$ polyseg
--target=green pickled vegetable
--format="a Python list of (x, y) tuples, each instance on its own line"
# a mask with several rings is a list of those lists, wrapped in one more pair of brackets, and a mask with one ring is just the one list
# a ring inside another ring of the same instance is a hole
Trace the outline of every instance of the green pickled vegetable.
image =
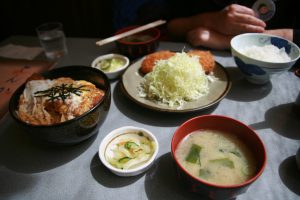
[(116, 70), (123, 66), (125, 63), (125, 61), (123, 59), (119, 58), (110, 58), (112, 59), (107, 59), (103, 60), (98, 63), (97, 64), (97, 68), (98, 68), (106, 72), (111, 72)]
[(233, 161), (232, 161), (228, 158), (220, 158), (222, 159), (218, 159), (210, 160), (211, 163), (214, 163), (219, 164), (226, 167), (233, 168), (234, 168), (234, 164)]
[(137, 132), (133, 131), (134, 132), (128, 132), (117, 137), (109, 143), (106, 150), (105, 155), (106, 160), (113, 166), (120, 169), (132, 169), (136, 167), (141, 165), (149, 160), (153, 155), (155, 151), (156, 147), (155, 142), (144, 135), (142, 137), (137, 130)]
[(194, 163), (194, 164), (199, 163), (201, 166), (200, 157), (200, 152), (202, 148), (202, 147), (196, 144), (192, 144), (192, 145), (186, 158), (185, 159), (187, 162)]
[(128, 157), (124, 157), (120, 159), (119, 158), (119, 163), (123, 163), (122, 164), (127, 162), (132, 159)]
[(109, 68), (111, 64), (109, 61), (110, 60), (104, 60), (101, 62), (100, 69), (105, 70)]
[(142, 137), (144, 136), (143, 132), (138, 132), (138, 135)]
[(134, 142), (128, 141), (130, 142), (126, 142), (124, 146), (125, 146), (125, 148), (129, 150), (133, 148), (138, 148), (139, 145)]

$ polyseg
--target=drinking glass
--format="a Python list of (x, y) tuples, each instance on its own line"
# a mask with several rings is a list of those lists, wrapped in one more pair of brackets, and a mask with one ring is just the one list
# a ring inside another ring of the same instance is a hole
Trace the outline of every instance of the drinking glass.
[(56, 60), (61, 57), (67, 54), (67, 49), (65, 35), (63, 30), (63, 26), (61, 23), (55, 22), (49, 22), (51, 23), (46, 23), (41, 25), (36, 28), (37, 34), (40, 41), (41, 45), (44, 49), (46, 55), (48, 59), (52, 60)]

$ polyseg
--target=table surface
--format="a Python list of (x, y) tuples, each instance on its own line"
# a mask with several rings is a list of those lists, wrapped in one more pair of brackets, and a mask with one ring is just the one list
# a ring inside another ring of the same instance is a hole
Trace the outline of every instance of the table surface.
[[(300, 88), (300, 80), (290, 71), (272, 77), (270, 83), (258, 86), (250, 84), (245, 80), (234, 62), (229, 51), (213, 51), (216, 60), (224, 66), (230, 74), (232, 82), (231, 90), (223, 100), (216, 106), (205, 111), (186, 114), (165, 114), (147, 110), (137, 105), (124, 96), (121, 91), (119, 81), (111, 81), (112, 95), (112, 103), (107, 117), (99, 130), (97, 135), (82, 143), (73, 146), (61, 147), (46, 146), (34, 141), (15, 127), (15, 123), (8, 114), (1, 120), (0, 128), (0, 199), (29, 199), (33, 200), (48, 199), (105, 199), (109, 200), (116, 199), (128, 200), (143, 199), (157, 200), (162, 199), (202, 199), (197, 195), (188, 193), (177, 182), (170, 152), (170, 143), (174, 132), (181, 123), (195, 116), (206, 114), (212, 114), (225, 115), (239, 120), (252, 127), (258, 134), (265, 144), (268, 158), (265, 170), (261, 177), (251, 185), (247, 192), (236, 198), (240, 200), (261, 199), (267, 200), (300, 199), (300, 172), (296, 167), (295, 155), (300, 143), (300, 133), (299, 129), (300, 117), (296, 114), (294, 104)], [(98, 157), (98, 149), (101, 141), (111, 130), (128, 125), (142, 127), (152, 131), (158, 140), (160, 148), (155, 164), (146, 173), (133, 177), (118, 177), (107, 170), (101, 163)], [(72, 65), (82, 65), (89, 66), (95, 57), (116, 51), (115, 46), (111, 44), (101, 47), (95, 45), (96, 39), (68, 38), (67, 43), (69, 53), (58, 62), (57, 67)], [(2, 42), (1, 45), (11, 43), (29, 46), (39, 46), (37, 39), (33, 37), (13, 36)], [(178, 51), (191, 49), (190, 45), (182, 43), (162, 42), (158, 48)]]

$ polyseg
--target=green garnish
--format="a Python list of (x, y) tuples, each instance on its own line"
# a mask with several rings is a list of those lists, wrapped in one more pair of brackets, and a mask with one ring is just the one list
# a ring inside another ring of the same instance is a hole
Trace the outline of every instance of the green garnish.
[(228, 158), (220, 158), (222, 159), (218, 159), (210, 160), (210, 162), (219, 164), (225, 166), (225, 167), (234, 168), (234, 165), (233, 161), (232, 161)]
[(226, 149), (220, 148), (219, 151), (223, 153), (224, 153), (228, 152), (233, 154), (240, 158), (242, 157), (239, 151), (237, 150), (232, 150), (230, 151)]
[(126, 61), (120, 58), (109, 58), (111, 59), (106, 59), (101, 61), (97, 63), (97, 68), (99, 68), (104, 71), (106, 72), (110, 72), (115, 71), (123, 66), (124, 66), (125, 62)]
[(248, 175), (249, 177), (249, 171), (248, 166), (243, 166), (245, 167), (242, 167), (241, 171), (243, 175), (247, 177)]
[(138, 135), (142, 137), (144, 136), (143, 132), (138, 132)]
[(134, 142), (128, 141), (130, 142), (126, 142), (124, 146), (125, 148), (129, 150), (133, 148), (137, 148), (139, 145)]
[(104, 60), (101, 62), (100, 69), (104, 70), (109, 68), (111, 64), (111, 62), (107, 60)]
[(202, 148), (202, 147), (196, 144), (192, 144), (192, 145), (186, 158), (185, 159), (187, 162), (194, 163), (194, 164), (199, 163), (201, 166), (200, 157), (200, 152)]
[(199, 177), (204, 178), (202, 179), (207, 179), (211, 174), (211, 172), (207, 169), (200, 169), (199, 173)]
[(229, 152), (235, 155), (240, 158), (242, 157), (240, 153), (240, 152), (237, 151), (237, 150), (233, 150)]
[(132, 159), (128, 157), (124, 157), (120, 159), (119, 160), (118, 162), (123, 164), (124, 163), (128, 162), (128, 161)]
[(62, 99), (60, 100), (66, 101), (64, 100), (72, 94), (70, 93), (76, 94), (74, 95), (80, 96), (83, 91), (90, 91), (86, 89), (83, 89), (84, 85), (77, 87), (73, 87), (73, 84), (64, 84), (64, 83), (59, 86), (55, 86), (50, 88), (46, 90), (34, 92), (35, 95), (33, 96), (38, 97), (49, 97), (49, 100), (53, 101), (57, 99)]
[(225, 153), (225, 150), (223, 149), (219, 149), (220, 152)]

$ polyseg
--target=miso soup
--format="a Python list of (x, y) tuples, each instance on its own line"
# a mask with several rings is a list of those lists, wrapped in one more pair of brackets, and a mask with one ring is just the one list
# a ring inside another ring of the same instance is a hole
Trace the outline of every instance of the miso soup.
[(227, 185), (240, 184), (253, 177), (256, 172), (256, 162), (252, 153), (244, 143), (234, 135), (213, 130), (197, 130), (187, 136), (179, 143), (175, 153), (175, 155), (180, 164), (191, 174), (195, 177), (214, 184), (223, 185)]

